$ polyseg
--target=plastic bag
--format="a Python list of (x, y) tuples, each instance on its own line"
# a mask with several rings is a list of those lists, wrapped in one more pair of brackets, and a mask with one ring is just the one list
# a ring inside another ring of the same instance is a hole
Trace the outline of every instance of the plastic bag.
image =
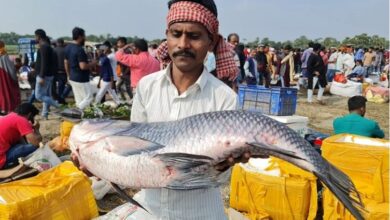
[(61, 161), (54, 152), (52, 151), (48, 145), (43, 146), (45, 147), (38, 148), (35, 152), (31, 154), (25, 159), (24, 164), (37, 170), (41, 172), (42, 171), (47, 170), (61, 163)]
[(335, 82), (342, 83), (344, 84), (347, 83), (347, 79), (344, 74), (340, 73), (342, 74), (335, 74), (334, 79)]

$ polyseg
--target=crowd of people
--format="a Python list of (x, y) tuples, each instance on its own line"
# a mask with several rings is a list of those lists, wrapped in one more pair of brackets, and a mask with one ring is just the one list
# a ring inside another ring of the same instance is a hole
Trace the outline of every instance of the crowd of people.
[[(0, 41), (1, 70), (5, 72), (0, 92), (3, 97), (0, 104), (0, 113), (5, 114), (15, 109), (20, 102), (20, 94), (18, 86), (18, 72), (27, 71), (32, 93), (28, 100), (29, 103), (33, 103), (37, 100), (43, 103), (41, 116), (47, 119), (50, 107), (59, 108), (67, 103), (66, 99), (72, 90), (76, 105), (81, 110), (92, 104), (96, 104), (105, 100), (106, 93), (110, 94), (114, 102), (118, 105), (122, 103), (131, 103), (138, 82), (142, 77), (166, 67), (168, 64), (163, 57), (158, 57), (158, 44), (149, 45), (144, 39), (138, 39), (127, 45), (127, 39), (123, 37), (118, 38), (115, 45), (108, 41), (97, 45), (91, 50), (85, 50), (86, 35), (83, 29), (77, 27), (72, 30), (73, 42), (66, 42), (62, 39), (51, 41), (44, 30), (38, 29), (35, 33), (38, 48), (35, 61), (29, 61), (26, 55), (12, 63), (7, 56), (4, 43)], [(305, 49), (297, 48), (287, 45), (279, 49), (275, 49), (265, 44), (260, 44), (255, 48), (249, 48), (240, 43), (240, 36), (236, 33), (232, 33), (227, 38), (228, 45), (234, 49), (234, 61), (237, 68), (237, 73), (218, 74), (216, 68), (216, 58), (214, 52), (208, 52), (204, 64), (209, 72), (236, 91), (239, 84), (256, 85), (262, 85), (268, 88), (272, 86), (285, 87), (298, 87), (303, 86), (307, 88), (307, 102), (313, 102), (313, 89), (318, 88), (317, 102), (323, 104), (322, 97), (327, 83), (332, 82), (337, 73), (342, 73), (350, 80), (361, 82), (374, 72), (389, 72), (389, 52), (379, 48), (355, 48), (351, 45), (327, 48), (317, 43), (310, 42)], [(91, 89), (90, 80), (95, 76), (100, 76), (97, 93), (95, 99)]]

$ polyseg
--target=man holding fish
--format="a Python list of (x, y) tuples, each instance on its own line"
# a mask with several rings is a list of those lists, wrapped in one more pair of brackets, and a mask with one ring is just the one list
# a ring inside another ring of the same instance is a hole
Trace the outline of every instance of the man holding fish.
[[(170, 8), (167, 19), (168, 26), (166, 32), (167, 41), (161, 45), (158, 50), (159, 59), (165, 62), (170, 63), (166, 69), (143, 78), (139, 83), (133, 103), (131, 121), (136, 122), (152, 122), (171, 121), (206, 112), (226, 110), (235, 110), (237, 103), (237, 95), (231, 89), (208, 72), (203, 64), (208, 51), (212, 51), (216, 54), (217, 70), (217, 75), (221, 75), (231, 78), (235, 78), (238, 71), (235, 65), (230, 47), (218, 33), (218, 27), (217, 10), (215, 4), (212, 0), (194, 1), (187, 1), (173, 0), (168, 3)], [(138, 193), (134, 198), (155, 216), (161, 219), (226, 219), (220, 188), (212, 188), (189, 190), (175, 190), (162, 188), (160, 189), (145, 189)], [(230, 157), (225, 163), (219, 165), (217, 169), (227, 169), (234, 159)], [(244, 154), (242, 160), (247, 160), (250, 155)]]

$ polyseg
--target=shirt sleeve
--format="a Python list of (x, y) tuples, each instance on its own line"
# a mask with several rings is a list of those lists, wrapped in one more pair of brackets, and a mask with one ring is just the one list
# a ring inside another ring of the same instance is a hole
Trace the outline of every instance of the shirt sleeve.
[(88, 63), (86, 62), (88, 62), (88, 58), (86, 53), (85, 52), (82, 48), (80, 48), (78, 53), (77, 54), (77, 59), (79, 63), (82, 62)]
[(384, 138), (384, 134), (383, 130), (381, 130), (377, 122), (375, 122), (374, 129), (372, 133), (372, 137), (377, 138)]
[(142, 91), (141, 90), (142, 85), (138, 85), (136, 89), (136, 93), (133, 99), (133, 101), (131, 113), (131, 121), (134, 122), (147, 122), (147, 115), (146, 111), (141, 95)]
[(136, 56), (135, 56), (131, 54), (127, 54), (122, 50), (118, 50), (120, 51), (116, 52), (115, 57), (117, 61), (125, 65), (130, 67), (134, 66), (135, 62), (136, 64), (137, 62)]
[(31, 124), (31, 123), (24, 119), (18, 119), (16, 123), (17, 127), (18, 130), (21, 135), (21, 136), (25, 136), (26, 135), (34, 132), (33, 128)]

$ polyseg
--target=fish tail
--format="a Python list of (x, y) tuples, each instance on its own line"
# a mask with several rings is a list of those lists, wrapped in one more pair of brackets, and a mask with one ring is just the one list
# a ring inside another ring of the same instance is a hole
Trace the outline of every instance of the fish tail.
[(364, 208), (363, 202), (362, 201), (360, 195), (355, 186), (349, 177), (334, 166), (325, 160), (328, 164), (329, 169), (327, 175), (316, 173), (318, 178), (326, 185), (329, 189), (342, 203), (357, 220), (364, 220), (363, 213), (368, 212)]

